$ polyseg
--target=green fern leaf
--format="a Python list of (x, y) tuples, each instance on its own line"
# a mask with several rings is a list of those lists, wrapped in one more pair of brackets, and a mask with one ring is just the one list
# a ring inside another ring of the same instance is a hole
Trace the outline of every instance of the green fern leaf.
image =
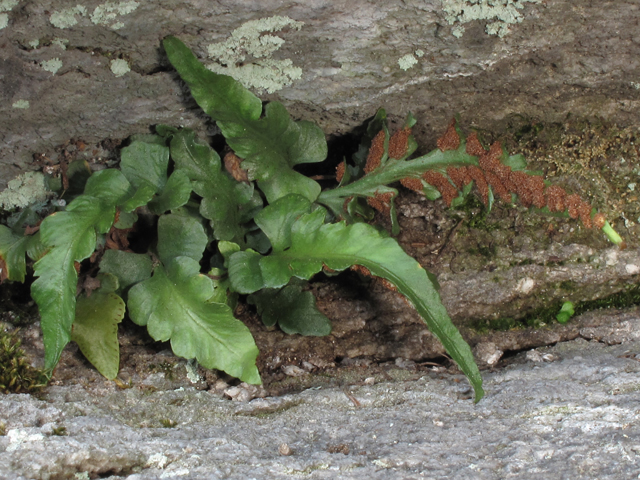
[(214, 286), (211, 279), (199, 273), (199, 263), (193, 259), (188, 257), (178, 257), (169, 261), (165, 268), (162, 264), (156, 268), (153, 277), (134, 286), (129, 290), (128, 306), (132, 320), (139, 325), (146, 325), (150, 335), (157, 341), (171, 341), (172, 350), (177, 355), (188, 359), (195, 358), (203, 367), (222, 370), (248, 383), (259, 384), (261, 380), (255, 364), (258, 350), (248, 329), (243, 323), (233, 317), (231, 310), (227, 304), (207, 302), (214, 293)]
[(167, 37), (163, 44), (170, 61), (185, 82), (189, 85), (192, 95), (201, 108), (216, 121), (229, 145), (243, 161), (241, 166), (248, 171), (250, 178), (256, 180), (270, 203), (288, 194), (296, 193), (314, 202), (320, 192), (320, 185), (313, 180), (295, 171), (292, 167), (298, 164), (324, 161), (327, 153), (327, 147), (322, 130), (313, 123), (304, 121), (293, 122), (283, 105), (277, 102), (270, 102), (263, 112), (261, 101), (231, 77), (214, 73), (206, 69), (183, 43), (175, 37)]
[(125, 303), (114, 291), (117, 287), (117, 280), (113, 275), (111, 281), (113, 285), (111, 288), (105, 288), (105, 279), (110, 275), (101, 275), (103, 285), (100, 289), (93, 292), (89, 297), (82, 295), (77, 301), (74, 321), (71, 334), (71, 340), (77, 343), (82, 353), (103, 376), (111, 380), (115, 379), (119, 370), (119, 359), (118, 326), (125, 314)]
[(103, 227), (113, 221), (115, 214), (115, 206), (103, 204), (98, 198), (82, 195), (69, 204), (66, 211), (59, 212), (46, 218), (41, 225), (41, 235), (43, 243), (52, 247), (50, 251), (36, 263), (34, 275), (40, 277), (31, 285), (32, 296), (39, 307), (45, 347), (45, 369), (51, 371), (58, 362), (61, 352), (70, 339), (71, 327), (75, 314), (77, 274), (74, 262), (80, 262), (92, 254), (96, 245), (96, 228), (101, 225), (99, 232), (104, 233), (109, 229)]
[[(263, 256), (251, 250), (236, 252), (229, 257), (229, 272), (232, 289), (240, 293), (252, 293), (264, 288), (276, 288), (286, 285), (292, 277), (309, 279), (325, 266), (333, 270), (340, 271), (358, 264), (368, 269), (373, 275), (387, 279), (412, 303), (431, 331), (436, 335), (467, 377), (475, 390), (477, 402), (483, 395), (482, 380), (469, 347), (451, 321), (433, 283), (427, 273), (416, 260), (406, 254), (394, 239), (385, 237), (372, 226), (362, 223), (347, 225), (343, 222), (335, 224), (324, 224), (325, 211), (318, 209), (309, 213), (302, 214), (293, 221), (280, 222), (281, 228), (290, 228), (290, 240), (279, 244), (280, 248), (274, 248), (270, 256)], [(277, 218), (276, 211), (283, 216), (287, 216), (289, 199), (285, 198), (266, 208), (262, 216)], [(298, 197), (297, 202), (304, 203), (305, 199)]]
[(253, 184), (249, 185), (236, 181), (226, 173), (222, 171), (220, 157), (210, 146), (196, 140), (194, 132), (188, 128), (174, 133), (171, 140), (171, 156), (175, 163), (178, 171), (184, 171), (192, 183), (194, 192), (202, 198), (200, 213), (211, 222), (216, 240), (231, 241), (243, 245), (247, 229), (243, 224), (249, 221), (256, 210), (262, 207), (262, 201), (258, 192), (254, 190)]
[(256, 306), (258, 311), (262, 318), (263, 322), (266, 326), (274, 326), (277, 322), (284, 333), (291, 334), (299, 334), (307, 336), (325, 336), (331, 334), (331, 321), (317, 309), (315, 299), (312, 293), (308, 291), (303, 292), (299, 285), (288, 285), (280, 289), (264, 289), (249, 296), (248, 301)]

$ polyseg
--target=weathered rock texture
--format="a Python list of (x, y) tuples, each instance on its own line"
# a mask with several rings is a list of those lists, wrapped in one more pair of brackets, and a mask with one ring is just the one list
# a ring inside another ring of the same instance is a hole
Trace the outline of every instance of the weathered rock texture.
[[(271, 55), (275, 60), (292, 59), (292, 66), (302, 69), (301, 78), (276, 93), (262, 98), (280, 98), (298, 117), (318, 121), (328, 135), (346, 132), (385, 105), (392, 114), (403, 116), (411, 109), (420, 120), (416, 130), (419, 142), (433, 144), (434, 136), (454, 113), (460, 113), (467, 124), (499, 130), (510, 115), (523, 114), (554, 122), (568, 114), (597, 115), (625, 124), (637, 122), (640, 105), (640, 5), (633, 1), (597, 2), (586, 0), (524, 3), (519, 11), (522, 22), (511, 25), (509, 33), (500, 38), (485, 31), (492, 18), (465, 23), (466, 32), (459, 38), (453, 35), (462, 24), (449, 25), (444, 8), (451, 8), (451, 0), (367, 1), (246, 1), (162, 0), (151, 2), (103, 2), (91, 0), (76, 4), (57, 0), (33, 1), (2, 1), (0, 40), (0, 189), (17, 174), (32, 168), (32, 154), (50, 151), (54, 146), (78, 137), (92, 143), (108, 138), (124, 138), (160, 122), (204, 129), (204, 119), (169, 68), (161, 48), (161, 38), (176, 34), (206, 60), (208, 45), (228, 40), (233, 32), (247, 22), (278, 15), (305, 23), (300, 29), (291, 27), (272, 33), (286, 42)], [(246, 65), (265, 61), (249, 56), (241, 61)], [(404, 71), (398, 62), (404, 56)]]

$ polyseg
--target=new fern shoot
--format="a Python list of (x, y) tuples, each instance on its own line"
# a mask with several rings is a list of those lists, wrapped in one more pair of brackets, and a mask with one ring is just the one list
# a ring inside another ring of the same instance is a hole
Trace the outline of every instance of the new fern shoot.
[[(122, 151), (119, 169), (105, 169), (89, 176), (79, 194), (66, 194), (67, 205), (44, 219), (37, 229), (25, 213), (8, 226), (0, 226), (0, 279), (25, 281), (27, 256), (35, 262), (31, 293), (39, 308), (45, 348), (45, 368), (50, 376), (66, 344), (71, 340), (106, 378), (115, 379), (119, 369), (118, 323), (127, 315), (158, 341), (170, 341), (175, 354), (256, 385), (261, 382), (256, 365), (258, 350), (248, 328), (232, 315), (239, 295), (248, 295), (267, 325), (277, 325), (288, 334), (327, 335), (331, 330), (330, 320), (316, 308), (314, 296), (301, 286), (320, 271), (336, 272), (351, 268), (379, 278), (409, 301), (470, 381), (477, 401), (483, 397), (482, 379), (470, 349), (450, 319), (440, 299), (436, 279), (402, 249), (395, 239), (368, 223), (373, 208), (390, 216), (394, 235), (399, 231), (394, 202), (399, 190), (391, 186), (395, 181), (432, 199), (440, 198), (453, 207), (475, 191), (489, 209), (496, 198), (551, 212), (563, 211), (587, 225), (603, 228), (617, 245), (623, 243), (607, 222), (586, 203), (526, 171), (522, 155), (509, 156), (497, 142), (487, 151), (473, 134), (465, 139), (454, 122), (439, 141), (436, 151), (410, 160), (417, 146), (410, 129), (417, 121), (410, 115), (403, 129), (391, 135), (382, 109), (371, 122), (354, 161), (338, 165), (336, 188), (323, 190), (318, 182), (294, 170), (296, 164), (324, 162), (328, 151), (323, 131), (311, 122), (292, 120), (282, 104), (274, 101), (266, 105), (233, 78), (208, 71), (182, 42), (172, 36), (163, 41), (169, 60), (190, 89), (195, 100), (219, 127), (231, 152), (223, 158), (190, 130), (158, 125), (155, 135), (134, 136)], [(133, 250), (128, 241), (138, 228), (156, 238), (145, 251)]]

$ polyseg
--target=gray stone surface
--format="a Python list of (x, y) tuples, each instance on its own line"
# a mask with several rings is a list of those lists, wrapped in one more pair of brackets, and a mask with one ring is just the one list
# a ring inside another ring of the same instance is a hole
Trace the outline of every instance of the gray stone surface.
[[(402, 479), (443, 478), (472, 479), (632, 479), (640, 475), (640, 342), (633, 341), (613, 346), (581, 339), (519, 354), (509, 366), (484, 373), (487, 396), (474, 406), (467, 384), (461, 376), (437, 371), (417, 372), (406, 368), (388, 367), (385, 376), (372, 375), (370, 380), (345, 382), (341, 388), (310, 389), (297, 394), (253, 400), (244, 404), (223, 399), (213, 393), (189, 388), (170, 390), (152, 387), (163, 383), (161, 377), (122, 391), (107, 383), (52, 387), (39, 399), (26, 395), (0, 396), (0, 417), (5, 424), (5, 435), (0, 437), (0, 479), (122, 478), (144, 480), (163, 478), (199, 478), (268, 479), (291, 478)], [(53, 435), (54, 428), (65, 435)]]
[[(292, 25), (271, 33), (271, 43), (285, 41), (276, 51), (240, 56), (253, 47), (244, 42), (235, 63), (228, 59), (225, 65), (259, 68), (272, 61), (291, 60), (290, 68), (301, 68), (300, 78), (271, 95), (261, 94), (264, 99), (280, 99), (300, 118), (318, 121), (328, 135), (349, 131), (384, 105), (392, 115), (404, 117), (410, 109), (420, 119), (415, 131), (420, 144), (432, 144), (450, 118), (459, 112), (467, 125), (500, 131), (512, 115), (536, 116), (546, 121), (560, 121), (569, 113), (580, 116), (597, 115), (623, 125), (637, 122), (640, 105), (640, 39), (637, 26), (640, 8), (636, 1), (599, 2), (570, 0), (517, 2), (522, 8), (513, 10), (520, 23), (506, 24), (503, 37), (486, 33), (496, 18), (455, 20), (454, 0), (423, 0), (372, 2), (367, 0), (261, 1), (162, 0), (151, 2), (106, 2), (95, 0), (71, 3), (61, 0), (2, 2), (0, 46), (0, 189), (17, 174), (32, 168), (32, 154), (49, 152), (57, 145), (79, 136), (90, 144), (108, 138), (125, 138), (158, 123), (180, 124), (205, 130), (203, 118), (168, 66), (161, 49), (161, 38), (176, 34), (209, 64), (217, 61), (207, 56), (208, 46), (228, 41), (236, 30), (249, 22), (279, 15), (304, 23), (300, 29)], [(488, 17), (505, 12), (483, 0)], [(276, 66), (270, 73), (286, 80), (285, 69)], [(399, 61), (409, 55), (416, 61), (411, 67)], [(454, 35), (462, 25), (467, 30), (460, 36)]]

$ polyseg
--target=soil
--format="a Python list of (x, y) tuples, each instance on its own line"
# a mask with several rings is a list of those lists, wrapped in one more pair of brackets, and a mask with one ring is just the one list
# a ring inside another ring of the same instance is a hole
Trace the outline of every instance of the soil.
[[(637, 239), (640, 208), (634, 184), (640, 173), (639, 128), (622, 128), (595, 120), (572, 120), (564, 124), (542, 125), (521, 117), (512, 119), (508, 133), (500, 137), (484, 131), (485, 141), (501, 140), (512, 153), (524, 152), (531, 170), (542, 170), (554, 183), (580, 193), (609, 218), (629, 244), (626, 252), (618, 252), (597, 231), (585, 229), (574, 220), (533, 214), (520, 206), (496, 203), (489, 213), (479, 202), (470, 201), (458, 209), (447, 209), (441, 200), (431, 201), (403, 189), (397, 201), (401, 233), (397, 239), (407, 252), (438, 277), (444, 304), (474, 351), (481, 368), (501, 368), (516, 352), (581, 337), (619, 344), (619, 337), (625, 335), (625, 323), (636, 310), (622, 309), (612, 316), (602, 316), (590, 311), (561, 326), (553, 318), (563, 300), (582, 301), (588, 311), (590, 301), (600, 299), (610, 305), (628, 307), (637, 300), (637, 271), (624, 266), (640, 264)], [(363, 381), (372, 374), (387, 375), (391, 364), (418, 373), (437, 364), (444, 373), (457, 371), (438, 341), (428, 330), (418, 315), (396, 294), (379, 283), (354, 272), (346, 272), (333, 279), (319, 275), (309, 284), (320, 310), (332, 320), (333, 332), (327, 337), (301, 337), (264, 326), (253, 308), (241, 302), (235, 315), (249, 327), (260, 350), (258, 362), (265, 388), (252, 390), (250, 396), (274, 395), (321, 385)], [(238, 383), (225, 375), (198, 367), (196, 376), (185, 360), (174, 356), (168, 343), (153, 342), (143, 329), (126, 320), (120, 327), (121, 366), (118, 385), (144, 384), (150, 378), (171, 385), (195, 385), (199, 388), (223, 391)], [(37, 364), (43, 357), (43, 347), (35, 309), (24, 287), (3, 285), (4, 320), (22, 327), (20, 332), (27, 355)], [(90, 146), (77, 139), (41, 156), (43, 164), (54, 167), (83, 158), (94, 171), (117, 162), (116, 149), (123, 142), (117, 139)], [(95, 384), (105, 381), (80, 354), (75, 344), (67, 346), (50, 384)], [(518, 281), (533, 277), (539, 289), (522, 294)], [(376, 221), (388, 227), (388, 219), (381, 217)]]

